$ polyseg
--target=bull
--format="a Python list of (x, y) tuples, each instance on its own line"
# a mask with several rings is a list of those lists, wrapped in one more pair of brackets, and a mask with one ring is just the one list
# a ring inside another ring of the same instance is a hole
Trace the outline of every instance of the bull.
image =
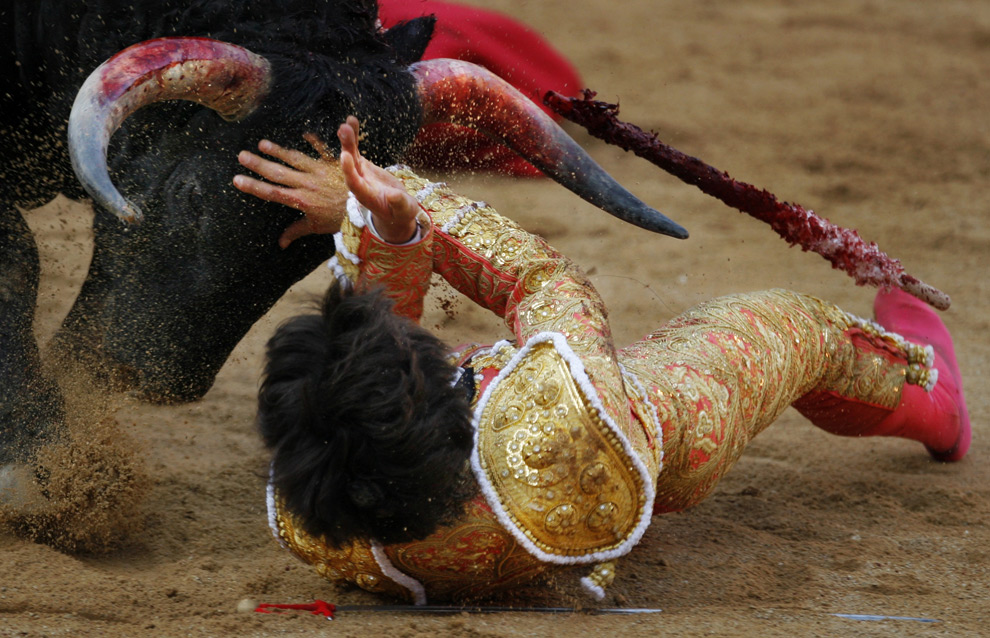
[(566, 187), (616, 216), (658, 232), (684, 238), (687, 232), (620, 187), (544, 114), (518, 92), (481, 68), (453, 61), (419, 61), (431, 37), (434, 19), (426, 16), (381, 31), (374, 0), (335, 2), (315, 0), (14, 0), (4, 9), (2, 67), (6, 75), (0, 131), (15, 151), (0, 187), (5, 207), (0, 214), (0, 414), (0, 463), (23, 456), (62, 415), (58, 388), (44, 376), (30, 327), (37, 285), (37, 256), (33, 241), (14, 205), (33, 206), (61, 192), (74, 198), (89, 193), (96, 206), (93, 258), (80, 293), (53, 342), (54, 352), (84, 361), (114, 385), (156, 402), (191, 401), (205, 394), (235, 344), (286, 290), (334, 252), (329, 236), (309, 236), (279, 250), (276, 238), (293, 219), (292, 211), (247, 197), (232, 187), (237, 151), (254, 146), (261, 137), (290, 143), (309, 131), (329, 140), (346, 115), (357, 114), (368, 139), (361, 145), (374, 162), (386, 165), (397, 161), (422, 127), (439, 121), (471, 126), (498, 138)]

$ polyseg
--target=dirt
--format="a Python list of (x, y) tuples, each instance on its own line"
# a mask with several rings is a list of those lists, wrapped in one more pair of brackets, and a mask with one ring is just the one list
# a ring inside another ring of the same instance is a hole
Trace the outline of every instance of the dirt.
[[(243, 339), (203, 400), (186, 405), (158, 407), (115, 396), (96, 413), (78, 412), (79, 436), (103, 457), (78, 452), (61, 482), (66, 506), (46, 527), (67, 532), (45, 544), (12, 529), (0, 534), (0, 636), (303, 636), (330, 632), (343, 636), (703, 635), (981, 635), (990, 617), (990, 486), (988, 404), (990, 305), (986, 267), (990, 243), (990, 117), (990, 5), (976, 0), (912, 3), (878, 0), (839, 0), (830, 3), (631, 0), (623, 3), (490, 0), (484, 3), (531, 24), (573, 61), (600, 98), (621, 103), (621, 117), (658, 132), (665, 142), (859, 232), (905, 264), (909, 272), (951, 294), (954, 303), (943, 317), (954, 333), (974, 430), (970, 456), (955, 465), (932, 462), (919, 444), (895, 439), (844, 439), (823, 433), (791, 411), (754, 442), (708, 501), (686, 512), (658, 518), (620, 570), (604, 605), (664, 610), (657, 614), (599, 615), (341, 613), (332, 625), (308, 613), (254, 614), (250, 602), (299, 603), (319, 598), (340, 604), (379, 603), (364, 592), (335, 588), (278, 547), (267, 530), (264, 500), (266, 460), (252, 425), (262, 346), (274, 327), (326, 287), (330, 274), (322, 268), (298, 285)], [(618, 343), (627, 344), (688, 307), (719, 294), (779, 286), (816, 294), (866, 316), (873, 295), (814, 255), (790, 248), (769, 230), (634, 157), (568, 128), (620, 182), (692, 231), (685, 242), (649, 235), (609, 217), (552, 183), (477, 175), (442, 176), (464, 193), (485, 200), (585, 266), (608, 305)], [(27, 214), (45, 259), (37, 329), (42, 344), (50, 338), (84, 277), (90, 253), (89, 206), (61, 199)], [(506, 337), (498, 321), (438, 290), (424, 322), (452, 342)], [(568, 580), (510, 602), (573, 606), (589, 604)], [(89, 488), (109, 470), (119, 471), (117, 488)], [(92, 399), (85, 382), (69, 383), (71, 395)], [(839, 614), (865, 614), (909, 619), (853, 620)]]

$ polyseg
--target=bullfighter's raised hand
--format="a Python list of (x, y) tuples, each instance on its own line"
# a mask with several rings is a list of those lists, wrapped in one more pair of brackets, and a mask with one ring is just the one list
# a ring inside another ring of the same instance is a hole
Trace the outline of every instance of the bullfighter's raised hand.
[(289, 225), (279, 238), (279, 247), (286, 248), (296, 239), (309, 234), (320, 233), (332, 233), (339, 230), (347, 196), (347, 191), (339, 164), (322, 140), (312, 133), (303, 136), (322, 157), (317, 159), (299, 151), (285, 148), (269, 140), (261, 140), (258, 144), (259, 151), (278, 160), (272, 161), (246, 150), (239, 153), (238, 160), (242, 165), (269, 181), (264, 181), (244, 175), (236, 175), (233, 179), (234, 186), (244, 192), (268, 201), (284, 204), (303, 212), (305, 216)]
[(416, 219), (421, 209), (416, 201), (407, 192), (403, 184), (397, 177), (361, 156), (358, 146), (359, 126), (358, 119), (351, 115), (338, 130), (338, 137), (341, 143), (340, 165), (348, 189), (363, 206), (371, 211), (374, 221), (375, 229), (385, 241), (392, 243), (402, 243), (411, 239), (417, 231)]
[(244, 175), (234, 175), (234, 186), (244, 192), (267, 201), (286, 205), (303, 212), (305, 216), (289, 225), (278, 239), (278, 245), (284, 248), (301, 237), (315, 233), (334, 233), (339, 230), (347, 197), (347, 188), (340, 170), (340, 165), (323, 141), (309, 132), (303, 136), (321, 156), (319, 160), (299, 151), (286, 148), (268, 140), (258, 141), (258, 150), (280, 161), (276, 162), (256, 155), (250, 151), (241, 151), (236, 158), (241, 164), (269, 181), (265, 181)]
[(261, 152), (278, 160), (273, 161), (243, 150), (238, 157), (239, 163), (269, 181), (264, 181), (244, 175), (235, 175), (233, 183), (239, 190), (268, 201), (284, 204), (303, 212), (305, 216), (291, 224), (278, 239), (283, 249), (300, 237), (316, 233), (333, 233), (339, 231), (349, 188), (361, 204), (373, 212), (376, 229), (386, 241), (395, 243), (408, 240), (416, 231), (415, 217), (419, 211), (418, 205), (405, 191), (400, 181), (391, 174), (362, 157), (358, 147), (359, 121), (351, 115), (339, 128), (337, 133), (341, 143), (341, 158), (337, 160), (322, 139), (312, 133), (303, 136), (320, 155), (319, 160), (297, 150), (288, 149), (268, 140), (260, 140), (258, 147)]

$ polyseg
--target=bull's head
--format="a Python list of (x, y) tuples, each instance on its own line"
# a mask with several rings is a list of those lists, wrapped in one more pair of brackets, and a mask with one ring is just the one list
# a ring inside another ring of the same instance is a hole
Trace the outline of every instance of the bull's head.
[[(236, 171), (235, 153), (265, 136), (287, 142), (309, 129), (334, 142), (332, 132), (348, 113), (361, 118), (369, 158), (380, 163), (394, 162), (422, 125), (441, 121), (470, 126), (503, 141), (540, 169), (588, 201), (625, 220), (657, 232), (684, 238), (686, 231), (634, 197), (611, 178), (540, 109), (505, 82), (477, 66), (450, 60), (385, 64), (351, 60), (322, 66), (327, 75), (294, 73), (279, 56), (255, 54), (239, 46), (201, 38), (164, 38), (140, 43), (112, 57), (92, 74), (77, 97), (70, 120), (69, 143), (74, 168), (95, 202), (123, 219), (143, 223), (126, 225), (98, 215), (98, 234), (101, 238), (82, 297), (66, 324), (67, 335), (88, 344), (116, 367), (135, 372), (134, 382), (151, 398), (192, 399), (204, 393), (232, 347), (284, 290), (328, 256), (332, 246), (326, 237), (307, 237), (280, 255), (275, 241), (293, 213), (237, 195), (229, 180)], [(126, 118), (145, 105), (172, 99), (192, 100), (240, 123), (220, 123), (209, 111), (187, 112), (184, 136), (170, 136), (158, 149), (134, 131), (113, 154), (118, 179), (132, 199), (123, 198), (110, 179), (106, 159), (110, 137)], [(406, 24), (393, 40), (408, 40), (422, 25)], [(146, 175), (162, 175), (161, 165), (171, 166), (168, 179), (146, 179)], [(236, 210), (220, 202), (236, 200)]]

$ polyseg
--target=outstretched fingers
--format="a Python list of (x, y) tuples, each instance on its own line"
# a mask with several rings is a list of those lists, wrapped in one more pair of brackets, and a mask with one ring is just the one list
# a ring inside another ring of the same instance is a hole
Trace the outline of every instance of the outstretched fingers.
[(279, 239), (279, 245), (284, 248), (303, 235), (333, 233), (340, 229), (347, 193), (339, 168), (328, 146), (315, 134), (305, 134), (305, 138), (322, 157), (317, 159), (299, 151), (286, 148), (267, 140), (259, 142), (258, 149), (272, 160), (246, 150), (237, 155), (239, 163), (258, 176), (236, 175), (233, 180), (234, 186), (243, 192), (266, 201), (288, 206), (303, 212), (305, 216), (289, 225)]
[(351, 116), (338, 128), (338, 138), (341, 143), (340, 165), (347, 187), (361, 203), (371, 210), (379, 212), (387, 211), (388, 206), (385, 194), (378, 183), (374, 180), (373, 169), (377, 167), (370, 165), (371, 171), (367, 170), (367, 161), (362, 157), (358, 148), (359, 125), (355, 117)]
[(236, 175), (233, 179), (234, 186), (241, 191), (267, 201), (286, 205), (299, 210), (304, 210), (305, 202), (299, 198), (295, 189), (280, 186), (244, 175)]
[(304, 184), (305, 174), (298, 170), (280, 162), (271, 161), (246, 150), (238, 153), (238, 160), (241, 165), (268, 180), (275, 183), (290, 187), (299, 187)]
[(345, 121), (338, 129), (338, 137), (342, 144), (342, 150), (344, 149), (356, 156), (360, 158), (360, 152), (358, 147), (358, 143), (360, 138), (360, 124), (358, 119), (354, 115), (346, 117)]
[(345, 123), (341, 124), (337, 132), (338, 138), (341, 144), (341, 161), (346, 154), (352, 159), (354, 170), (358, 176), (364, 177), (367, 165), (371, 164), (361, 155), (359, 148), (360, 130), (360, 126), (356, 117), (352, 116), (348, 116)]
[(312, 132), (304, 133), (303, 137), (320, 156), (324, 162), (333, 162), (336, 158), (332, 151), (325, 141), (318, 135)]
[[(320, 161), (300, 151), (283, 147), (278, 144), (262, 138), (258, 145), (260, 151), (277, 159), (300, 171), (311, 171), (314, 165)], [(306, 133), (303, 138), (312, 143), (307, 137), (308, 135), (317, 140), (320, 138), (310, 133)], [(333, 160), (332, 153), (327, 152), (327, 160)]]
[(296, 220), (287, 227), (279, 237), (278, 242), (280, 248), (284, 249), (297, 239), (310, 234), (324, 232), (318, 224), (314, 223), (310, 217), (303, 217)]
[(375, 229), (383, 239), (391, 243), (402, 243), (414, 236), (417, 228), (416, 218), (419, 211), (419, 205), (406, 191), (401, 181), (389, 172), (362, 157), (358, 145), (360, 130), (357, 118), (350, 116), (338, 129), (338, 135), (341, 145), (340, 165), (347, 187), (357, 200), (372, 213)]

